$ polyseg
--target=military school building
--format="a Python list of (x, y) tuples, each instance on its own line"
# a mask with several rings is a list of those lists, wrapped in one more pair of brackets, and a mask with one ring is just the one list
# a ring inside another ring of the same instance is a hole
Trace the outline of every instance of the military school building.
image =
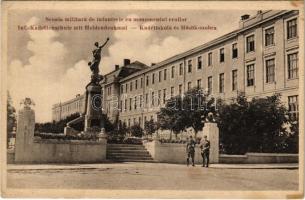
[[(157, 113), (170, 97), (181, 94), (193, 87), (200, 87), (207, 91), (214, 96), (226, 100), (234, 99), (241, 92), (248, 97), (262, 97), (278, 93), (282, 95), (282, 100), (287, 106), (292, 115), (298, 116), (299, 60), (299, 40), (298, 36), (299, 16), (298, 11), (285, 10), (273, 11), (258, 11), (255, 16), (243, 15), (240, 20), (238, 29), (206, 43), (157, 63), (148, 66), (138, 61), (132, 61), (125, 59), (123, 66), (115, 65), (113, 71), (105, 75), (101, 83), (103, 96), (102, 101), (104, 111), (113, 122), (118, 121), (125, 122), (128, 127), (137, 123), (143, 127), (145, 121), (152, 119), (157, 120)], [(53, 105), (53, 120), (57, 121), (77, 112), (83, 113), (85, 101), (84, 95), (77, 95), (74, 99)]]

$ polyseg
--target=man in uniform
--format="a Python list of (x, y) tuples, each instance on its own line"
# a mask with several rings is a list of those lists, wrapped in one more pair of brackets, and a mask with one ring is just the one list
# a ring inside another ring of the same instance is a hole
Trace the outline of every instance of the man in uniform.
[(191, 156), (192, 159), (192, 166), (195, 166), (194, 161), (195, 147), (196, 143), (193, 139), (191, 135), (190, 138), (187, 143), (187, 166), (189, 166), (189, 160)]
[(203, 163), (202, 167), (208, 167), (209, 163), (209, 154), (210, 146), (210, 142), (211, 141), (207, 140), (207, 137), (206, 134), (201, 142), (200, 146), (201, 150), (201, 154), (203, 159)]

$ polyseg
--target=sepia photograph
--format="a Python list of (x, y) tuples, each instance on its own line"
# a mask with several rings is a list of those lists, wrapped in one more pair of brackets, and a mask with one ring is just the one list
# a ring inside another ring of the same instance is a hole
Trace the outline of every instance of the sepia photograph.
[(304, 5), (302, 1), (218, 2), (197, 1), (161, 2), (141, 1), (65, 2), (55, 1), (33, 2), (3, 1), (2, 6), (2, 31), (1, 100), (1, 189), (3, 197), (60, 198), (263, 198), (303, 198), (304, 192), (304, 35)]

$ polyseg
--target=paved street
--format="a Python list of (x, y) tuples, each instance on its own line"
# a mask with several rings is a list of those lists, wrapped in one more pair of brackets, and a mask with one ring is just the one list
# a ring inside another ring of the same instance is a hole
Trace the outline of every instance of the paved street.
[(255, 167), (255, 165), (239, 165), (242, 167), (226, 165), (211, 165), (211, 168), (203, 168), (198, 165), (195, 167), (187, 167), (183, 165), (154, 163), (104, 163), (106, 164), (70, 165), (8, 165), (8, 187), (19, 188), (37, 188), (41, 189), (50, 188), (59, 188), (68, 189), (72, 188), (89, 189), (143, 189), (178, 190), (298, 190), (298, 169), (292, 166), (288, 169), (277, 167), (277, 169), (271, 169), (272, 165), (259, 165)]

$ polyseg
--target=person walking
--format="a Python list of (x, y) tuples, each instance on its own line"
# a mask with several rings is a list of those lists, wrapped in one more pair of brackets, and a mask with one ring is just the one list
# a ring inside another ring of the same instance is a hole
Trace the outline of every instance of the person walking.
[(203, 163), (202, 167), (208, 167), (209, 165), (209, 154), (210, 146), (210, 142), (207, 138), (207, 136), (204, 136), (203, 140), (202, 140), (200, 145), (202, 158), (203, 159)]
[(196, 142), (194, 141), (192, 136), (190, 136), (190, 138), (187, 143), (187, 166), (189, 166), (190, 157), (192, 160), (192, 166), (195, 166), (194, 160), (195, 150)]

